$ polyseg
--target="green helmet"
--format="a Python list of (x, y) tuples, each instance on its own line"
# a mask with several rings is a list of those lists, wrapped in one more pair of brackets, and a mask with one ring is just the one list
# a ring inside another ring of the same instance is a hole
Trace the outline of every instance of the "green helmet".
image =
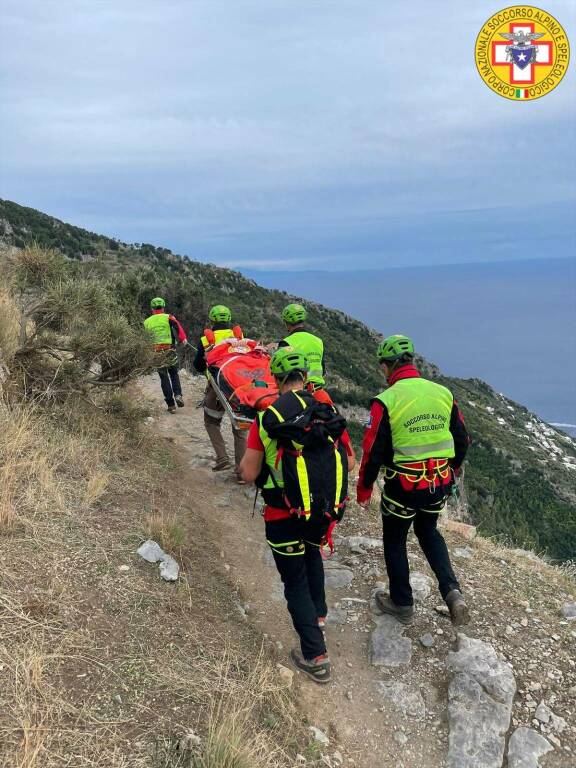
[(165, 300), (160, 297), (156, 297), (151, 300), (150, 304), (151, 308), (164, 308), (166, 304)]
[(280, 347), (273, 355), (270, 362), (270, 369), (272, 374), (277, 378), (281, 378), (295, 372), (308, 372), (308, 364), (306, 356), (301, 352), (289, 346), (285, 347)]
[(377, 351), (377, 357), (380, 362), (392, 362), (407, 354), (414, 355), (414, 346), (412, 340), (406, 336), (402, 335), (393, 335), (384, 339), (380, 344)]
[(307, 317), (307, 310), (301, 304), (293, 303), (285, 307), (282, 312), (282, 320), (289, 325), (295, 325), (304, 322)]
[(213, 323), (220, 322), (231, 322), (232, 318), (232, 314), (230, 309), (223, 305), (215, 305), (210, 309), (209, 314), (209, 318)]

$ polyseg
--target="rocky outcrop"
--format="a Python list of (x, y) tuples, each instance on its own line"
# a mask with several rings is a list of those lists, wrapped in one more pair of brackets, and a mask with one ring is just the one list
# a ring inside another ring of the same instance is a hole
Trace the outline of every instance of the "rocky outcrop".
[(406, 627), (388, 615), (373, 617), (376, 626), (371, 635), (371, 661), (373, 665), (378, 666), (395, 667), (410, 664), (412, 652), (412, 645), (411, 640), (402, 636)]
[(541, 735), (534, 730), (526, 727), (520, 727), (515, 730), (510, 739), (508, 750), (508, 768), (539, 768), (539, 758), (553, 749), (552, 745)]
[(377, 681), (376, 687), (382, 698), (391, 704), (396, 711), (405, 716), (421, 720), (426, 716), (426, 709), (424, 700), (420, 691), (416, 686), (408, 684), (395, 680), (388, 681)]
[(505, 749), (505, 737), (509, 727), (513, 700), (516, 690), (516, 683), (511, 667), (499, 658), (492, 646), (480, 640), (470, 638), (463, 634), (458, 634), (458, 651), (449, 653), (446, 666), (453, 674), (449, 687), (449, 739), (448, 768), (501, 768)]

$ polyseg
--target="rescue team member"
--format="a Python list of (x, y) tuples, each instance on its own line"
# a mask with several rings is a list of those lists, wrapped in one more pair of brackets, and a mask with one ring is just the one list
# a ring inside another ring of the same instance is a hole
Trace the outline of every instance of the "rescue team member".
[(282, 313), (282, 319), (286, 326), (288, 335), (278, 343), (278, 348), (289, 346), (302, 352), (306, 357), (310, 368), (307, 379), (308, 387), (311, 391), (324, 388), (325, 384), (324, 343), (320, 338), (305, 330), (304, 324), (307, 317), (307, 310), (300, 304), (293, 303), (286, 306)]
[[(209, 310), (209, 318), (212, 326), (199, 340), (193, 366), (200, 373), (205, 373), (207, 369), (206, 354), (212, 347), (227, 338), (242, 338), (242, 331), (238, 326), (232, 329), (232, 314), (230, 309), (223, 305), (216, 305)], [(225, 411), (212, 386), (208, 383), (204, 398), (204, 424), (215, 453), (215, 463), (211, 469), (216, 472), (230, 469), (231, 465), (221, 429), (222, 421)], [(246, 432), (241, 430), (233, 429), (235, 460), (235, 469), (239, 482), (243, 482), (240, 477), (238, 468), (245, 450), (246, 442)]]
[(150, 332), (153, 339), (155, 350), (160, 353), (169, 353), (168, 358), (169, 362), (158, 369), (162, 390), (167, 407), (169, 413), (176, 413), (176, 405), (184, 408), (184, 403), (178, 369), (178, 360), (175, 349), (177, 343), (186, 343), (187, 338), (182, 326), (176, 318), (165, 311), (165, 300), (160, 297), (152, 298), (150, 305), (152, 313), (144, 322), (145, 329)]
[[(293, 649), (290, 655), (294, 665), (318, 683), (328, 683), (331, 676), (331, 667), (327, 652), (323, 630), (327, 611), (323, 563), (321, 547), (329, 526), (312, 522), (290, 512), (283, 492), (284, 484), (277, 441), (270, 438), (263, 425), (271, 411), (279, 421), (296, 418), (314, 397), (310, 392), (303, 392), (306, 384), (308, 362), (300, 351), (289, 348), (281, 348), (272, 356), (270, 368), (277, 381), (280, 395), (277, 401), (254, 420), (248, 436), (247, 447), (240, 469), (246, 482), (260, 481), (262, 469), (267, 469), (269, 479), (263, 486), (265, 534), (284, 586), (284, 593), (295, 630), (299, 634), (301, 651)], [(344, 432), (341, 439), (348, 457), (348, 471), (352, 470), (355, 460), (348, 433)], [(293, 393), (302, 393), (295, 399)]]
[(448, 606), (454, 624), (461, 625), (469, 622), (469, 613), (451, 564), (445, 541), (437, 528), (439, 512), (443, 510), (467, 451), (469, 440), (465, 425), (452, 393), (445, 387), (422, 378), (413, 364), (414, 354), (413, 342), (405, 336), (396, 335), (385, 338), (378, 348), (377, 355), (389, 387), (372, 401), (370, 416), (363, 440), (363, 452), (357, 488), (357, 502), (367, 508), (380, 468), (384, 467), (384, 484), (380, 505), (382, 517), (385, 561), (389, 580), (390, 597), (378, 592), (375, 599), (382, 612), (393, 615), (405, 625), (413, 622), (414, 610), (406, 547), (407, 534), (412, 524), (420, 545), (437, 578), (441, 594)]

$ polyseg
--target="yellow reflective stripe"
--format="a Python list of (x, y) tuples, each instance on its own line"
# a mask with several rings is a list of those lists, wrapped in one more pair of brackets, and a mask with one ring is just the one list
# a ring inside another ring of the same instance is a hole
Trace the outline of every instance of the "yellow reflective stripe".
[[(285, 556), (294, 556), (303, 555), (305, 552), (305, 546), (302, 540), (291, 541), (291, 542), (274, 543), (269, 540), (267, 541), (270, 546), (277, 554)], [(297, 551), (293, 552), (281, 551), (285, 548), (291, 548), (296, 546)]]
[(335, 496), (334, 509), (337, 510), (339, 506), (342, 487), (343, 476), (342, 459), (341, 455), (339, 450), (335, 450), (336, 470), (336, 492)]
[[(413, 509), (408, 507), (407, 507), (391, 499), (383, 492), (382, 493), (382, 497), (394, 505), (402, 509)], [(414, 511), (415, 513), (415, 510), (411, 510)]]
[(298, 395), (296, 391), (292, 390), (294, 391), (292, 391), (294, 395), (298, 400), (304, 409), (308, 408), (307, 407), (307, 404), (304, 399), (303, 399)]
[(414, 456), (423, 453), (427, 453), (437, 451), (452, 450), (454, 447), (453, 439), (443, 441), (439, 441), (435, 443), (424, 443), (412, 445), (395, 446), (395, 453), (404, 456)]
[(280, 422), (284, 422), (284, 419), (280, 412), (271, 405), (268, 408), (268, 410), (272, 411), (276, 416)]
[(297, 473), (303, 504), (303, 511), (309, 511), (311, 508), (310, 492), (308, 475), (305, 461), (302, 455), (298, 455), (296, 458), (296, 465)]
[(301, 551), (289, 553), (287, 552), (279, 551), (275, 550), (278, 555), (287, 556), (303, 556), (305, 553), (305, 549), (302, 549)]
[(404, 406), (399, 408), (393, 412), (393, 417), (395, 420), (399, 420), (403, 413), (415, 403), (417, 399), (415, 396), (413, 399), (407, 401)]

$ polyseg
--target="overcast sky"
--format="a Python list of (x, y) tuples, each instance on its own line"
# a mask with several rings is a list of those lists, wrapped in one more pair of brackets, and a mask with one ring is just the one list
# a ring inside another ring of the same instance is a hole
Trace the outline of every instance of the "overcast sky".
[[(555, 92), (534, 102), (513, 102), (497, 96), (484, 85), (474, 67), (474, 41), (484, 21), (507, 3), (502, 0), (412, 0), (89, 0), (1, 0), (0, 196), (46, 211), (69, 222), (132, 242), (152, 242), (205, 261), (248, 268), (351, 268), (571, 255), (574, 251), (575, 89), (574, 64)], [(576, 47), (576, 4), (570, 0), (546, 0), (545, 8), (559, 19)]]

